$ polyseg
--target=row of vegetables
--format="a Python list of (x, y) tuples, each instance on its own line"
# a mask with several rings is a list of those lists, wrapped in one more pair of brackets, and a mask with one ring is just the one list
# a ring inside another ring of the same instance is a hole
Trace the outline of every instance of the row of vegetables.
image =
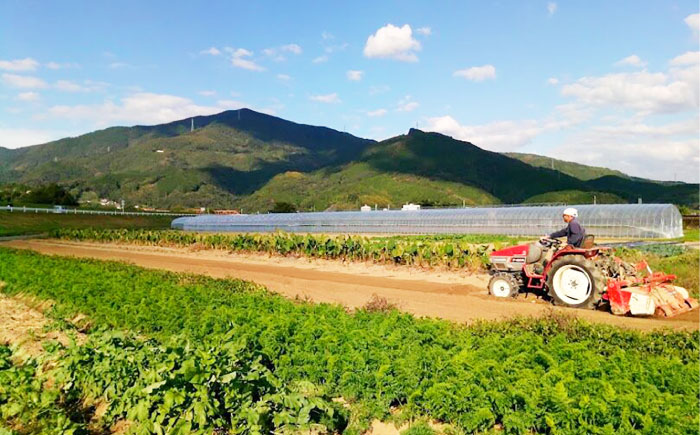
[[(45, 313), (69, 330), (76, 313), (89, 313), (89, 322), (80, 324), (88, 339), (65, 346), (47, 345), (46, 361), (10, 364), (6, 349), (0, 348), (0, 381), (5, 374), (25, 370), (26, 374), (0, 384), (0, 424), (18, 433), (31, 433), (30, 423), (42, 415), (58, 415), (73, 433), (102, 431), (120, 424), (132, 433), (260, 433), (301, 431), (363, 433), (373, 418), (406, 422), (433, 419), (448, 424), (452, 433), (469, 433), (499, 430), (508, 433), (688, 433), (697, 431), (700, 382), (699, 332), (635, 332), (559, 318), (465, 325), (430, 319), (420, 319), (396, 311), (376, 312), (361, 310), (351, 313), (338, 306), (285, 300), (252, 283), (154, 271), (120, 263), (53, 257), (0, 248), (0, 279), (6, 296), (27, 295), (55, 304)], [(33, 409), (18, 408), (16, 396), (22, 388), (29, 388)]]
[(51, 233), (52, 237), (70, 240), (131, 243), (151, 246), (184, 247), (208, 249), (220, 249), (236, 252), (259, 252), (287, 256), (300, 256), (314, 258), (335, 259), (347, 261), (369, 261), (381, 263), (429, 266), (439, 266), (451, 268), (465, 268), (475, 270), (483, 267), (488, 261), (488, 255), (493, 249), (514, 241), (506, 237), (463, 236), (439, 237), (432, 236), (370, 237), (351, 235), (342, 235), (334, 236), (277, 232), (278, 233), (242, 234), (199, 233), (166, 230), (90, 229), (59, 229)]

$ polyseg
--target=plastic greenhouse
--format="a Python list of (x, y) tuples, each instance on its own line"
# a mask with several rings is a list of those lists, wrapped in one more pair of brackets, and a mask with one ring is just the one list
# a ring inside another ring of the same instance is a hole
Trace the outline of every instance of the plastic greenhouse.
[[(564, 206), (518, 206), (514, 207), (435, 209), (411, 211), (329, 212), (272, 214), (238, 215), (203, 215), (177, 218), (172, 223), (173, 228), (191, 231), (234, 232), (272, 232), (280, 230), (290, 232), (414, 234), (467, 233), (494, 234), (526, 236), (539, 236), (565, 227), (561, 217)], [(671, 238), (682, 237), (682, 217), (676, 207), (670, 204), (618, 204), (614, 205), (578, 205), (579, 220), (590, 234), (607, 238)]]

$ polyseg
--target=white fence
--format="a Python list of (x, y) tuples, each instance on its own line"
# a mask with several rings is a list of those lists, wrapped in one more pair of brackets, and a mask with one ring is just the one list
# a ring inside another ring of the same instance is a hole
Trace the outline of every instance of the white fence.
[(0, 211), (16, 212), (23, 213), (37, 213), (60, 214), (75, 214), (102, 215), (147, 216), (171, 216), (175, 217), (188, 216), (196, 216), (196, 214), (164, 212), (134, 212), (118, 211), (90, 210), (59, 208), (16, 207), (10, 206), (0, 206)]

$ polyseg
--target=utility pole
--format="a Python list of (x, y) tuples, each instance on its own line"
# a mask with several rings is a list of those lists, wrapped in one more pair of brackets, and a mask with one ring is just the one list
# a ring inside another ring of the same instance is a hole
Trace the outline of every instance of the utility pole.
[(195, 131), (194, 130), (194, 120), (195, 119), (191, 118), (191, 132)]

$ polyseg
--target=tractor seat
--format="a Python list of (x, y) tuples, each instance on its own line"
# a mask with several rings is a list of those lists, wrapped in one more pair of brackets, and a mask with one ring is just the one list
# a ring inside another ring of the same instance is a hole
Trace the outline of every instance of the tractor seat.
[(581, 248), (586, 249), (590, 249), (594, 247), (595, 245), (595, 236), (593, 235), (586, 235), (583, 240), (581, 244)]

